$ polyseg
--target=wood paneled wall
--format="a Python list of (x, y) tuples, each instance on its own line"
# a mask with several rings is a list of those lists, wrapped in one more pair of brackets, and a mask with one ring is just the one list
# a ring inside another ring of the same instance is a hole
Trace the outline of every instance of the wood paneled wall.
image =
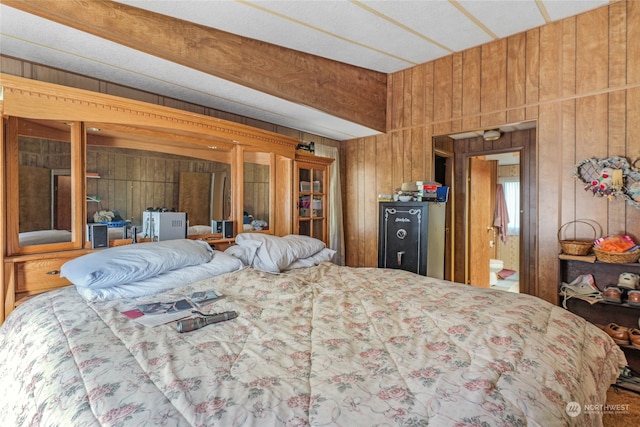
[(632, 162), (640, 157), (640, 37), (640, 1), (621, 1), (519, 34), (458, 53), (390, 75), (388, 81), (388, 132), (382, 135), (348, 141), (342, 144), (346, 246), (346, 263), (351, 266), (377, 266), (377, 194), (390, 192), (403, 182), (431, 178), (433, 161), (432, 136), (496, 127), (503, 124), (531, 120), (537, 121), (537, 167), (534, 178), (537, 183), (537, 240), (532, 252), (536, 261), (537, 281), (533, 286), (537, 295), (552, 302), (557, 302), (558, 260), (557, 230), (563, 223), (580, 218), (590, 218), (601, 224), (605, 233), (627, 232), (640, 240), (640, 210), (627, 205), (621, 200), (593, 199), (573, 178), (573, 165), (584, 158), (616, 155), (627, 156)]

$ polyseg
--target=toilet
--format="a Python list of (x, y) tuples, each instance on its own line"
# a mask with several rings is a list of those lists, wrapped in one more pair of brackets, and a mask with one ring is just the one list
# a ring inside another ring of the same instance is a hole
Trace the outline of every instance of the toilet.
[(490, 280), (489, 284), (492, 285), (496, 285), (498, 280), (497, 273), (501, 271), (503, 268), (504, 264), (502, 260), (494, 259), (490, 259)]

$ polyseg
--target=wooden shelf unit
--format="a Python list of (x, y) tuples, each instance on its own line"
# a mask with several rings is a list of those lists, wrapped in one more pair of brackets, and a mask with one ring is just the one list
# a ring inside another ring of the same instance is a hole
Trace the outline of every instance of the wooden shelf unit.
[[(602, 301), (593, 304), (577, 298), (570, 298), (566, 303), (567, 309), (601, 328), (612, 322), (628, 328), (640, 328), (640, 307), (631, 306), (627, 303), (617, 303)], [(579, 276), (585, 274), (592, 274), (597, 287), (602, 291), (608, 286), (616, 285), (620, 274), (626, 272), (640, 274), (640, 263), (622, 264), (608, 263), (597, 261), (593, 262), (570, 259), (560, 259), (559, 278), (559, 286), (564, 282), (569, 283)], [(640, 349), (629, 345), (619, 345), (626, 356), (629, 368), (633, 371), (640, 372)], [(625, 388), (625, 381), (620, 381), (618, 385)], [(560, 305), (564, 298), (560, 296)]]
[(296, 152), (294, 178), (294, 198), (295, 202), (294, 213), (294, 233), (313, 237), (323, 241), (328, 245), (329, 205), (329, 176), (332, 159)]

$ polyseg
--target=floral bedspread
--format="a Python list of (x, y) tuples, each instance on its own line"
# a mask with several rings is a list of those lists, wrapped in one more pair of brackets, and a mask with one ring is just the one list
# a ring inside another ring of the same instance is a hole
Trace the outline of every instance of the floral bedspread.
[[(601, 330), (568, 312), (534, 297), (465, 286), (396, 270), (339, 267), (328, 263), (277, 275), (267, 274), (249, 268), (134, 301), (86, 303), (71, 286), (39, 296), (18, 307), (0, 329), (0, 373), (3, 394), (0, 401), (0, 417), (4, 425), (81, 426), (280, 426), (396, 426), (601, 425), (601, 414), (567, 412), (567, 404), (604, 404), (606, 390), (625, 363), (623, 353)], [(213, 289), (226, 296), (205, 309), (212, 312), (236, 310), (240, 317), (187, 333), (177, 333), (175, 323), (147, 328), (120, 313), (136, 303), (175, 300), (196, 290)]]

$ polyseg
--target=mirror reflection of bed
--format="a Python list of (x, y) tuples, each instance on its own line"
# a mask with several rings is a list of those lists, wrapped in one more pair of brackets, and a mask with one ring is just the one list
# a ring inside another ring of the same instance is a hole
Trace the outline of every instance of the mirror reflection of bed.
[[(180, 150), (172, 150), (195, 156), (127, 148), (132, 146), (144, 147), (150, 144), (137, 137), (103, 131), (100, 124), (88, 128), (86, 161), (87, 171), (86, 194), (86, 223), (95, 222), (94, 213), (105, 210), (115, 212), (126, 222), (127, 226), (142, 226), (142, 212), (151, 207), (186, 212), (190, 226), (189, 231), (198, 234), (210, 233), (211, 220), (227, 219), (231, 211), (231, 168), (229, 163), (211, 160), (212, 147), (179, 142)], [(19, 192), (20, 246), (26, 246), (71, 241), (71, 170), (70, 135), (64, 122), (46, 121), (33, 122), (21, 119), (19, 143)], [(122, 228), (109, 228), (110, 239), (120, 239), (124, 236)]]
[[(58, 121), (46, 121), (34, 122), (20, 119), (19, 126), (19, 141), (18, 156), (19, 228), (21, 245), (28, 245), (71, 241), (71, 203), (70, 192), (70, 181), (63, 178), (70, 175), (71, 166), (70, 133), (69, 127)], [(61, 197), (55, 197), (59, 190)]]

